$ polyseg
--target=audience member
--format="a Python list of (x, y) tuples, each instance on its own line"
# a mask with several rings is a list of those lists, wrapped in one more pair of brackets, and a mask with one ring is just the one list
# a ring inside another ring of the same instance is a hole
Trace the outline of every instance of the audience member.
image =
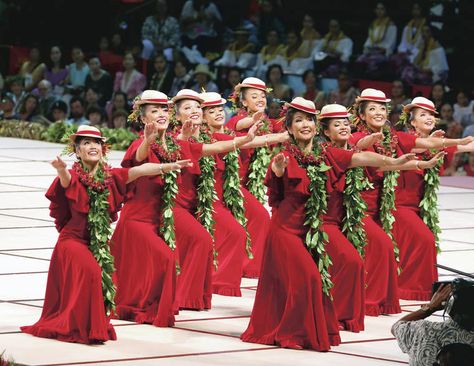
[(128, 113), (130, 110), (130, 105), (128, 101), (128, 98), (126, 93), (119, 91), (117, 91), (113, 93), (111, 100), (107, 102), (106, 106), (106, 110), (108, 125), (109, 127), (113, 127), (112, 122), (112, 116), (115, 111), (121, 109), (126, 110)]
[(168, 12), (166, 0), (156, 0), (155, 7), (155, 14), (146, 17), (141, 29), (141, 36), (143, 47), (141, 55), (143, 59), (147, 60), (160, 53), (163, 53), (168, 61), (173, 61), (173, 50), (178, 48), (180, 46), (181, 38), (181, 32), (178, 21), (175, 17), (168, 15)]
[(112, 127), (115, 128), (126, 128), (128, 115), (129, 114), (126, 110), (122, 109), (118, 109), (113, 112), (112, 117)]
[(37, 96), (29, 92), (22, 100), (18, 112), (18, 119), (22, 121), (33, 122), (47, 122), (46, 118), (40, 114), (39, 100)]
[(436, 82), (438, 83), (434, 83), (431, 89), (430, 95), (428, 99), (430, 99), (434, 104), (436, 108), (436, 110), (440, 110), (441, 106), (446, 103), (448, 102), (447, 94), (448, 90), (444, 83), (440, 82)]
[(62, 55), (61, 49), (57, 46), (52, 46), (50, 50), (50, 56), (49, 61), (46, 62), (46, 67), (44, 73), (43, 78), (49, 81), (52, 85), (53, 90), (53, 94), (57, 97), (62, 97), (64, 94), (64, 87), (69, 74), (68, 67), (63, 60)]
[(266, 72), (269, 64), (277, 63), (284, 64), (283, 53), (285, 49), (285, 45), (280, 42), (279, 36), (277, 31), (271, 28), (266, 35), (266, 43), (261, 49), (257, 57), (256, 65), (254, 69), (256, 77), (263, 79)]
[(283, 83), (283, 70), (281, 66), (277, 64), (269, 65), (266, 75), (266, 86), (272, 89), (268, 94), (270, 96), (275, 99), (287, 101), (291, 101), (292, 95), (293, 93), (291, 89), (287, 84)]
[(220, 89), (223, 90), (222, 95), (224, 99), (228, 99), (231, 94), (233, 93), (235, 86), (241, 82), (242, 76), (241, 72), (239, 68), (233, 67), (235, 68), (229, 68), (226, 73), (225, 77), (225, 81), (223, 87)]
[(69, 117), (70, 117), (67, 121), (68, 124), (87, 125), (89, 124), (89, 122), (86, 118), (85, 115), (85, 102), (83, 98), (78, 96), (74, 96), (70, 99), (69, 106), (70, 113)]
[(102, 107), (104, 107), (106, 102), (110, 99), (112, 94), (113, 88), (113, 81), (111, 76), (108, 71), (104, 70), (102, 67), (100, 59), (97, 55), (92, 55), (89, 59), (88, 63), (89, 67), (89, 73), (85, 80), (85, 89), (92, 88), (98, 91), (99, 97), (98, 104)]
[(52, 93), (52, 85), (48, 80), (44, 79), (38, 83), (37, 89), (39, 104), (40, 114), (47, 118), (50, 121), (52, 117), (49, 113), (53, 104), (57, 99)]
[(316, 61), (316, 68), (323, 76), (332, 78), (337, 76), (341, 69), (347, 67), (350, 58), (352, 54), (353, 45), (353, 41), (342, 32), (339, 21), (335, 19), (331, 19), (329, 23), (329, 31), (314, 49), (313, 54)]
[(52, 104), (49, 114), (51, 117), (51, 121), (54, 122), (65, 121), (67, 120), (68, 112), (68, 108), (67, 104), (63, 101), (62, 100), (58, 100)]
[(222, 23), (222, 16), (216, 4), (210, 0), (187, 0), (182, 7), (180, 18), (183, 44), (189, 48), (196, 44), (199, 51), (204, 54), (208, 51), (219, 51), (221, 46), (216, 28)]
[(310, 56), (310, 51), (301, 41), (299, 33), (293, 30), (289, 30), (287, 34), (287, 41), (286, 45), (283, 50), (283, 57), (285, 61), (285, 65), (283, 65), (284, 72), (291, 74), (302, 75), (305, 70), (313, 67), (313, 62)]
[(123, 71), (116, 72), (114, 83), (114, 91), (121, 91), (126, 93), (128, 99), (131, 100), (136, 96), (142, 92), (146, 86), (146, 77), (140, 72), (136, 69), (136, 63), (134, 55), (130, 52), (127, 52), (123, 59)]
[(467, 160), (462, 166), (462, 168), (459, 174), (457, 175), (472, 176), (470, 177), (474, 176), (474, 152), (471, 152), (465, 155), (467, 155)]
[(13, 99), (12, 96), (8, 95), (4, 95), (0, 100), (0, 120), (9, 120), (18, 119), (18, 115), (16, 114), (14, 110), (15, 104)]
[(285, 36), (285, 27), (283, 22), (280, 18), (276, 13), (275, 6), (275, 2), (271, 0), (262, 0), (260, 3), (260, 10), (258, 14), (257, 22), (258, 30), (258, 39), (261, 45), (265, 42), (266, 36), (270, 30), (275, 30), (278, 34), (279, 39), (283, 40)]
[[(425, 366), (432, 366), (441, 347), (451, 343), (465, 343), (474, 346), (474, 282), (458, 278), (450, 284), (442, 284), (434, 294), (429, 304), (422, 305), (420, 309), (406, 315), (394, 324), (392, 328), (392, 333), (396, 338), (402, 351), (410, 356), (410, 365)], [(450, 318), (442, 322), (435, 322), (423, 320), (435, 312), (444, 309)]]
[(21, 102), (27, 93), (24, 89), (24, 81), (22, 77), (18, 75), (15, 75), (7, 77), (6, 82), (7, 90), (6, 95), (10, 96), (14, 103), (14, 108), (15, 112), (17, 112), (21, 103)]
[(397, 50), (399, 59), (396, 64), (399, 66), (406, 61), (410, 63), (413, 63), (416, 56), (419, 52), (423, 44), (422, 31), (427, 22), (424, 16), (422, 6), (418, 1), (412, 4), (412, 12), (411, 10), (412, 17), (403, 29), (399, 45)]
[(462, 130), (463, 130), (462, 126), (459, 122), (454, 119), (453, 112), (453, 108), (450, 103), (446, 103), (441, 106), (440, 111), (440, 116), (438, 124), (440, 128), (446, 131), (446, 138), (460, 138), (462, 134)]
[(83, 51), (80, 47), (76, 46), (71, 49), (71, 57), (73, 61), (69, 66), (68, 86), (70, 94), (75, 95), (79, 95), (83, 92), (85, 85), (86, 78), (89, 73), (89, 67), (85, 59)]
[(165, 54), (157, 54), (154, 58), (152, 71), (150, 75), (147, 89), (160, 91), (168, 95), (172, 85), (174, 74), (171, 66), (166, 59)]
[(220, 59), (215, 62), (215, 66), (220, 67), (237, 67), (242, 69), (246, 69), (254, 66), (256, 60), (255, 45), (249, 41), (250, 32), (246, 29), (240, 28), (233, 32), (235, 41), (231, 42)]
[(212, 79), (215, 79), (214, 75), (210, 70), (208, 65), (202, 64), (198, 64), (194, 70), (193, 79), (194, 83), (189, 88), (199, 93), (204, 92), (202, 91), (209, 92), (219, 92), (218, 88), (216, 84)]
[(318, 42), (321, 38), (321, 34), (316, 30), (314, 23), (314, 18), (308, 14), (304, 14), (302, 22), (302, 27), (300, 33), (300, 37), (302, 41), (302, 45), (308, 49), (309, 53), (316, 47)]
[(178, 91), (186, 87), (190, 81), (192, 75), (188, 72), (187, 63), (183, 60), (179, 60), (175, 62), (174, 71), (174, 76), (170, 90), (168, 95), (177, 95)]
[(23, 62), (17, 74), (23, 77), (24, 83), (25, 91), (29, 92), (33, 90), (37, 86), (38, 82), (42, 79), (44, 71), (45, 65), (41, 59), (41, 55), (39, 47), (35, 46), (30, 49), (28, 59)]
[[(454, 110), (454, 119), (461, 122), (463, 120), (464, 116), (469, 115), (473, 113), (474, 101), (474, 100), (469, 100), (468, 95), (469, 94), (465, 91), (462, 90), (457, 92), (456, 98), (456, 102), (453, 106)], [(462, 126), (465, 127), (465, 125)]]
[(314, 102), (317, 109), (320, 110), (324, 103), (324, 93), (317, 88), (316, 83), (316, 76), (314, 70), (310, 69), (303, 72), (302, 79), (305, 86), (305, 90), (300, 96), (306, 99)]
[(436, 358), (436, 362), (432, 366), (470, 366), (474, 365), (474, 347), (468, 344), (462, 343), (453, 343), (443, 346), (440, 350)]
[(111, 53), (117, 55), (124, 56), (126, 51), (126, 48), (124, 44), (122, 36), (120, 32), (116, 32), (112, 34), (110, 42), (110, 49)]
[(90, 122), (88, 123), (92, 126), (98, 127), (96, 128), (106, 127), (107, 124), (105, 120), (105, 112), (99, 105), (95, 104), (87, 107), (85, 115), (85, 118)]
[(91, 106), (99, 106), (99, 102), (100, 96), (99, 91), (94, 87), (89, 87), (84, 91), (84, 95), (85, 107), (86, 109)]
[(391, 107), (392, 107), (390, 115), (390, 121), (393, 126), (397, 126), (396, 125), (399, 120), (400, 115), (403, 111), (403, 106), (408, 105), (411, 101), (407, 87), (405, 83), (401, 79), (397, 79), (392, 82), (391, 95), (390, 97), (391, 101)]
[(344, 71), (339, 74), (338, 79), (338, 85), (337, 89), (331, 90), (327, 95), (325, 103), (334, 103), (342, 105), (346, 107), (350, 107), (354, 104), (356, 97), (360, 95), (360, 91), (355, 87), (353, 85), (353, 81), (351, 77), (348, 73)]

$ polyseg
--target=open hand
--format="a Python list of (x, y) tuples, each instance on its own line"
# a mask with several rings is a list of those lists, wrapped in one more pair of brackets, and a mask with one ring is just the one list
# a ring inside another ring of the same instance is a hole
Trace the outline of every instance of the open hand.
[(443, 151), (440, 151), (435, 155), (428, 161), (424, 162), (426, 163), (426, 167), (425, 165), (424, 169), (429, 169), (435, 167), (440, 159), (442, 159), (447, 153)]
[(443, 138), (445, 134), (445, 131), (444, 131), (440, 129), (436, 130), (430, 134), (430, 137), (439, 138)]
[(263, 120), (264, 118), (264, 111), (259, 111), (254, 114), (253, 113), (252, 119), (252, 123), (255, 124)]
[(400, 165), (405, 163), (416, 158), (416, 154), (414, 153), (408, 153), (394, 159), (393, 164), (394, 165)]
[(50, 162), (53, 167), (58, 171), (63, 170), (67, 168), (67, 165), (58, 155), (55, 159)]
[(260, 121), (251, 126), (247, 133), (246, 138), (248, 142), (253, 140), (255, 137), (258, 130), (262, 125), (262, 122)]
[(460, 141), (459, 145), (466, 145), (474, 141), (474, 136), (469, 136), (462, 138)]
[(429, 306), (431, 309), (435, 311), (443, 309), (445, 305), (444, 303), (449, 297), (452, 289), (450, 284), (441, 284), (437, 291), (434, 293), (430, 301)]
[(378, 133), (373, 133), (368, 136), (369, 140), (368, 142), (369, 146), (370, 146), (378, 142), (383, 140), (383, 133), (381, 132), (376, 132)]
[(144, 130), (144, 138), (146, 142), (150, 145), (154, 143), (155, 142), (158, 135), (158, 125), (155, 121), (150, 123), (146, 124)]
[(273, 163), (276, 169), (284, 171), (283, 170), (288, 166), (289, 158), (290, 157), (286, 156), (282, 153), (278, 153), (275, 157)]

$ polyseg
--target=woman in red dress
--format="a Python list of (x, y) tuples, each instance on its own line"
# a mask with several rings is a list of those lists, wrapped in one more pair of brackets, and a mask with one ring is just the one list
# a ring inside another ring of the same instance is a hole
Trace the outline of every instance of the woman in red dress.
[[(259, 277), (262, 255), (270, 221), (270, 215), (266, 208), (246, 189), (242, 186), (239, 175), (240, 159), (238, 150), (225, 154), (220, 154), (215, 156), (216, 163), (214, 176), (216, 181), (215, 188), (218, 198), (214, 205), (227, 207), (234, 217), (246, 230), (246, 242), (247, 257), (245, 257), (245, 277)], [(202, 105), (203, 109), (203, 119), (205, 123), (205, 128), (201, 128), (201, 135), (207, 134), (210, 139), (219, 141), (232, 140), (235, 132), (224, 127), (225, 119), (225, 112), (223, 107), (226, 102), (218, 93), (211, 92), (200, 94), (204, 101)], [(288, 132), (273, 134), (268, 134), (264, 136), (257, 136), (253, 141), (242, 146), (240, 150), (260, 147), (283, 142), (288, 139)], [(218, 250), (219, 256), (223, 259), (223, 253)]]
[[(382, 313), (391, 314), (400, 312), (397, 272), (398, 248), (392, 238), (393, 210), (395, 206), (395, 190), (398, 175), (397, 171), (385, 172), (368, 167), (365, 172), (373, 187), (362, 192), (362, 196), (368, 206), (367, 215), (363, 220), (368, 242), (365, 261), (367, 282), (366, 295), (366, 315), (377, 316)], [(356, 125), (359, 131), (353, 134), (350, 142), (357, 145), (359, 149), (377, 152), (387, 156), (400, 156), (405, 153), (409, 153), (413, 148), (438, 149), (459, 144), (462, 140), (444, 139), (434, 137), (422, 138), (386, 127), (388, 114), (387, 104), (390, 100), (379, 90), (369, 88), (362, 91), (352, 108)]]
[[(120, 319), (166, 327), (174, 325), (176, 281), (176, 270), (177, 256), (175, 252), (163, 239), (161, 213), (165, 176), (145, 177), (136, 181), (128, 186), (127, 198), (111, 240), (111, 251), (115, 258), (117, 291), (116, 301), (117, 305), (116, 313)], [(152, 142), (158, 133), (158, 128), (155, 124), (162, 126), (161, 130), (166, 130), (169, 117), (169, 101), (167, 96), (159, 91), (147, 90), (134, 103), (136, 112), (131, 117), (146, 126), (151, 126), (145, 134)], [(122, 162), (122, 166), (127, 168), (135, 166), (139, 166), (145, 162), (171, 162), (175, 157), (169, 156), (165, 159), (160, 159), (154, 154), (149, 154), (144, 160), (137, 160), (137, 150), (145, 143), (142, 137), (132, 143), (125, 155)], [(183, 157), (192, 158), (187, 149)]]
[(92, 344), (116, 339), (116, 334), (110, 322), (110, 316), (114, 309), (114, 299), (115, 289), (112, 279), (114, 263), (109, 250), (108, 241), (112, 230), (109, 224), (116, 219), (126, 190), (126, 184), (142, 176), (159, 174), (190, 165), (189, 161), (173, 164), (147, 164), (131, 169), (113, 169), (104, 162), (103, 157), (106, 150), (105, 140), (97, 128), (90, 126), (80, 126), (75, 134), (71, 135), (70, 151), (75, 152), (78, 159), (71, 170), (67, 170), (66, 164), (58, 157), (51, 163), (59, 174), (45, 195), (51, 201), (50, 210), (60, 235), (52, 255), (48, 276), (45, 299), (42, 314), (38, 322), (31, 326), (21, 327), (22, 331), (39, 337), (54, 338), (62, 341)]
[[(239, 133), (246, 132), (253, 124), (263, 121), (259, 134), (264, 134), (282, 131), (282, 125), (280, 121), (268, 118), (265, 112), (267, 105), (267, 94), (268, 89), (263, 81), (257, 78), (250, 77), (243, 80), (242, 83), (236, 85), (233, 92), (232, 97), (235, 107), (239, 109), (236, 115), (229, 120), (226, 127)], [(242, 163), (241, 174), (244, 186), (261, 202), (264, 203), (265, 197), (265, 188), (263, 184), (266, 172), (270, 159), (270, 152), (268, 147), (259, 147), (261, 148), (246, 150), (241, 152), (241, 157)]]
[[(331, 189), (330, 183), (338, 180), (348, 168), (363, 165), (380, 166), (384, 164), (396, 164), (406, 158), (395, 159), (387, 158), (375, 154), (359, 153), (332, 147), (320, 146), (313, 140), (316, 133), (316, 125), (315, 121), (316, 109), (313, 102), (297, 97), (290, 103), (286, 116), (286, 125), (292, 141), (284, 144), (282, 152), (276, 155), (269, 168), (265, 183), (269, 190), (269, 203), (273, 209), (269, 233), (265, 248), (260, 278), (249, 326), (240, 338), (244, 341), (266, 344), (276, 344), (282, 347), (298, 349), (307, 348), (325, 352), (332, 346), (340, 343), (338, 319), (337, 311), (331, 298), (330, 259), (326, 250), (327, 235), (322, 232), (322, 217), (327, 207), (326, 192)], [(354, 323), (361, 322), (358, 314)], [(356, 270), (361, 275), (359, 265)]]
[[(404, 171), (400, 173), (396, 193), (396, 209), (393, 214), (395, 218), (393, 226), (393, 235), (400, 251), (400, 264), (402, 271), (399, 276), (399, 286), (400, 298), (411, 300), (430, 300), (432, 293), (432, 284), (439, 279), (436, 267), (436, 258), (439, 241), (438, 235), (441, 231), (438, 225), (437, 192), (439, 181), (440, 169), (450, 165), (450, 161), (456, 153), (474, 150), (474, 142), (467, 145), (453, 146), (443, 149), (446, 153), (444, 164), (425, 171), (420, 170)], [(401, 120), (405, 122), (411, 133), (420, 138), (428, 138), (435, 127), (437, 114), (434, 103), (425, 97), (415, 97), (411, 103), (405, 106)], [(428, 150), (417, 150), (420, 165), (433, 156), (435, 152)]]

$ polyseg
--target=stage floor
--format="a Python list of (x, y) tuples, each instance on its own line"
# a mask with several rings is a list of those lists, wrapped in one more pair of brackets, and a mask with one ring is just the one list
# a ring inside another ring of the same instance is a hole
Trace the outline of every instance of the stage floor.
[[(403, 314), (394, 316), (366, 317), (364, 333), (341, 332), (342, 344), (326, 353), (292, 350), (241, 342), (239, 336), (247, 327), (258, 280), (242, 280), (242, 298), (214, 296), (212, 310), (199, 312), (181, 311), (174, 328), (161, 328), (122, 321), (113, 321), (119, 339), (102, 345), (87, 346), (34, 337), (20, 332), (19, 326), (33, 324), (41, 314), (50, 257), (58, 235), (49, 216), (48, 202), (43, 195), (55, 176), (55, 170), (47, 163), (62, 151), (63, 145), (0, 137), (0, 354), (5, 349), (5, 355), (20, 364), (29, 365), (250, 365), (329, 365), (333, 366), (362, 365), (389, 365), (408, 364), (408, 357), (401, 352), (390, 332), (391, 325), (402, 315), (419, 307), (420, 301), (402, 301)], [(443, 230), (439, 263), (466, 272), (474, 273), (474, 178), (444, 178), (439, 194), (440, 217)], [(109, 161), (114, 166), (119, 166), (123, 152), (112, 152)], [(440, 269), (440, 279), (449, 279), (453, 275)], [(438, 313), (431, 319), (442, 320)]]

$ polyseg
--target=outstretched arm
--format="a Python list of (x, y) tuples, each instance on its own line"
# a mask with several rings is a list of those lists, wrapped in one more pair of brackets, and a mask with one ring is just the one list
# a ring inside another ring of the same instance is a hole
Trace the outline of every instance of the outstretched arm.
[(58, 155), (52, 162), (51, 160), (51, 165), (57, 170), (58, 178), (59, 176), (60, 183), (63, 188), (67, 188), (70, 184), (71, 180), (71, 175), (67, 169), (67, 165)]
[(264, 115), (264, 112), (257, 112), (252, 116), (246, 117), (239, 120), (236, 124), (236, 130), (239, 131), (244, 129), (248, 129), (256, 123), (262, 120)]
[(440, 159), (446, 155), (446, 154), (443, 150), (432, 157), (429, 161), (419, 160), (412, 160), (404, 163), (400, 165), (382, 167), (378, 170), (384, 171), (403, 170), (423, 170), (433, 168), (437, 164)]
[(234, 139), (226, 141), (220, 141), (210, 144), (203, 144), (203, 156), (216, 155), (214, 154), (225, 153), (234, 150), (253, 140), (255, 138), (255, 134), (259, 127), (260, 127), (260, 123), (258, 123), (253, 125), (245, 136), (235, 137)]
[(261, 136), (256, 136), (253, 141), (246, 143), (239, 148), (241, 149), (246, 149), (259, 147), (266, 146), (279, 143), (283, 143), (289, 139), (289, 135), (287, 131), (284, 131), (286, 132), (269, 134)]
[(365, 166), (375, 167), (396, 166), (401, 165), (415, 158), (415, 153), (404, 154), (398, 158), (389, 157), (372, 152), (364, 151), (365, 152), (354, 153), (351, 160), (350, 168), (354, 167)]
[(415, 139), (415, 148), (434, 149), (442, 149), (446, 147), (454, 146), (459, 145), (467, 145), (473, 141), (474, 141), (474, 136), (468, 136), (461, 139), (456, 139), (438, 138), (434, 137), (420, 138)]
[(179, 170), (183, 168), (190, 167), (193, 165), (190, 159), (182, 160), (171, 163), (158, 164), (156, 163), (147, 163), (137, 166), (130, 168), (128, 172), (128, 177), (127, 184), (143, 176), (147, 176), (160, 175), (175, 170)]
[(457, 154), (459, 153), (470, 152), (474, 151), (474, 141), (471, 141), (471, 142), (465, 145), (458, 145), (455, 153)]

